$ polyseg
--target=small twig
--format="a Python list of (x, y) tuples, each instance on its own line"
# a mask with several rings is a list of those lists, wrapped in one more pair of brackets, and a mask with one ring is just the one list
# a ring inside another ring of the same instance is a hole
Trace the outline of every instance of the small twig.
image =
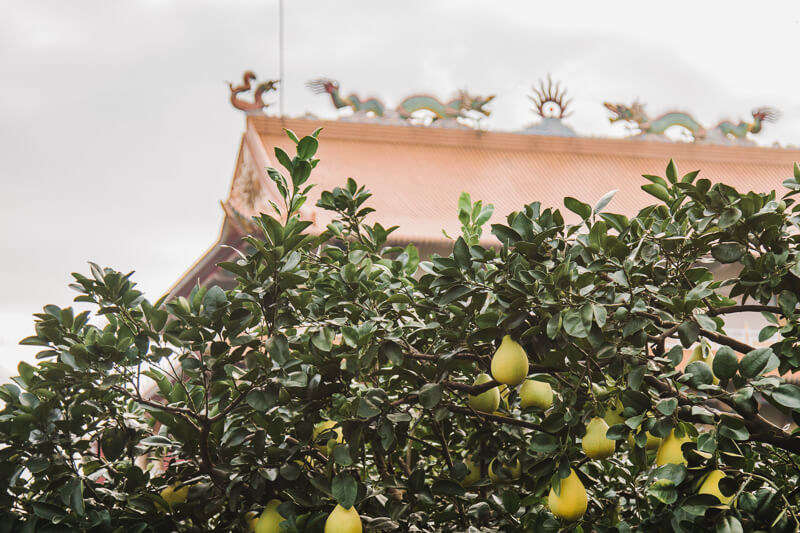
[(539, 424), (525, 420), (491, 414), (482, 413), (450, 403), (443, 403), (442, 405), (452, 412), (462, 414), (475, 419), (483, 419), (491, 421), (535, 430), (554, 435), (554, 433), (545, 429)]

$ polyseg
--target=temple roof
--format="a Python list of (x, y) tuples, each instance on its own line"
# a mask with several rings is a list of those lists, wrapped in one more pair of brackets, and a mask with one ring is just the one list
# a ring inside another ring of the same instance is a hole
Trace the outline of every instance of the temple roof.
[[(377, 211), (369, 216), (386, 226), (399, 225), (392, 237), (392, 243), (412, 242), (429, 252), (445, 245), (442, 229), (452, 236), (460, 234), (456, 203), (461, 191), (496, 207), (492, 222), (503, 221), (506, 215), (533, 201), (559, 208), (569, 222), (578, 218), (563, 207), (563, 196), (573, 196), (592, 205), (610, 190), (619, 190), (605, 210), (631, 216), (656, 200), (639, 188), (646, 183), (641, 174), (663, 175), (671, 157), (682, 174), (700, 168), (702, 176), (715, 182), (723, 181), (741, 191), (782, 189), (782, 181), (791, 175), (793, 162), (800, 161), (800, 150), (758, 147), (578, 137), (561, 137), (475, 130), (391, 125), (365, 122), (325, 121), (248, 115), (230, 191), (223, 205), (226, 215), (219, 238), (170, 290), (171, 295), (187, 295), (195, 283), (225, 282), (215, 264), (236, 258), (228, 246), (241, 247), (241, 237), (254, 230), (249, 218), (261, 212), (273, 212), (267, 200), (282, 204), (273, 183), (266, 178), (266, 167), (277, 166), (272, 147), (280, 146), (290, 154), (296, 153), (284, 127), (303, 137), (322, 127), (318, 156), (320, 160), (309, 181), (317, 184), (303, 210), (304, 217), (314, 222), (309, 230), (321, 232), (331, 220), (331, 214), (314, 206), (321, 192), (344, 184), (349, 176), (374, 193), (367, 203)], [(488, 231), (483, 235), (489, 243), (494, 240)]]
[[(495, 207), (494, 223), (527, 203), (539, 201), (546, 207), (559, 207), (568, 220), (572, 214), (563, 208), (563, 196), (571, 196), (592, 204), (612, 189), (619, 189), (606, 210), (631, 216), (655, 200), (639, 188), (646, 183), (641, 174), (663, 175), (671, 157), (682, 173), (697, 169), (712, 182), (722, 181), (743, 191), (781, 189), (781, 182), (792, 174), (792, 163), (800, 160), (800, 150), (770, 148), (573, 137), (552, 137), (471, 130), (387, 126), (378, 124), (317, 121), (248, 116), (245, 142), (259, 168), (261, 185), (267, 188), (250, 197), (263, 202), (264, 197), (276, 198), (272, 184), (265, 179), (264, 167), (273, 165), (272, 147), (281, 146), (291, 155), (295, 150), (282, 129), (289, 128), (302, 137), (321, 127), (319, 155), (320, 162), (309, 181), (317, 183), (306, 206), (313, 206), (321, 191), (342, 185), (349, 176), (374, 193), (368, 204), (376, 209), (375, 219), (386, 225), (399, 225), (394, 240), (426, 242), (443, 240), (442, 230), (458, 236), (457, 199), (462, 190)], [(237, 192), (235, 182), (229, 202), (243, 215), (254, 214), (266, 204), (254, 205)], [(329, 214), (311, 207), (316, 227), (321, 230), (330, 220)]]

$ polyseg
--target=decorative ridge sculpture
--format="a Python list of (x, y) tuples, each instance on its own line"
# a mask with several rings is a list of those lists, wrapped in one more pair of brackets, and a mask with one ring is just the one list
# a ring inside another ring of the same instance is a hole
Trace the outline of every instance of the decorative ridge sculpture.
[(253, 100), (252, 102), (241, 99), (239, 95), (250, 91), (253, 83), (257, 78), (256, 74), (251, 71), (246, 71), (243, 75), (242, 84), (235, 86), (228, 81), (230, 92), (230, 101), (233, 106), (249, 115), (263, 114), (263, 109), (267, 108), (270, 104), (263, 102), (263, 94), (267, 92), (276, 90), (279, 80), (270, 80), (261, 83), (256, 86), (253, 92)]
[(370, 116), (390, 123), (407, 124), (413, 119), (416, 112), (425, 110), (433, 114), (432, 123), (440, 122), (436, 125), (446, 125), (458, 127), (465, 127), (460, 123), (456, 123), (456, 119), (471, 119), (473, 112), (486, 116), (490, 116), (490, 111), (483, 108), (494, 98), (494, 94), (487, 97), (474, 96), (463, 90), (459, 91), (455, 97), (448, 101), (443, 102), (431, 95), (419, 94), (410, 96), (402, 101), (395, 110), (388, 110), (381, 100), (372, 97), (363, 101), (358, 95), (351, 93), (345, 97), (341, 95), (338, 82), (327, 78), (318, 78), (307, 82), (306, 87), (316, 94), (329, 94), (336, 109), (351, 108), (357, 121)]
[(398, 105), (397, 110), (400, 117), (407, 120), (412, 118), (413, 113), (424, 110), (430, 111), (434, 116), (434, 121), (444, 119), (470, 118), (469, 113), (474, 111), (487, 117), (492, 113), (483, 107), (493, 100), (495, 95), (484, 97), (470, 95), (466, 90), (459, 90), (456, 96), (450, 100), (443, 103), (433, 96), (423, 94), (413, 95), (405, 99)]
[(563, 118), (569, 116), (568, 107), (572, 100), (566, 98), (566, 89), (558, 82), (554, 82), (548, 73), (546, 84), (541, 78), (538, 84), (531, 87), (533, 94), (527, 97), (535, 104), (533, 110), (542, 120), (525, 128), (521, 133), (538, 135), (557, 136), (576, 136), (575, 130), (563, 123)]
[(667, 129), (673, 126), (678, 126), (683, 128), (691, 134), (695, 142), (704, 142), (724, 144), (729, 143), (749, 144), (753, 142), (747, 139), (747, 133), (760, 133), (764, 122), (775, 122), (779, 116), (779, 112), (773, 108), (765, 107), (752, 110), (753, 122), (740, 121), (736, 123), (726, 120), (720, 122), (712, 128), (706, 129), (688, 113), (675, 111), (665, 113), (652, 119), (645, 111), (643, 103), (635, 102), (630, 106), (604, 102), (604, 106), (611, 112), (610, 122), (625, 121), (632, 122), (639, 131), (638, 136), (642, 137), (655, 138), (662, 136)]
[(362, 101), (356, 94), (352, 93), (345, 97), (341, 96), (338, 82), (325, 78), (317, 78), (306, 83), (306, 87), (310, 89), (316, 94), (321, 94), (325, 93), (329, 94), (335, 107), (338, 109), (350, 107), (354, 113), (373, 114), (378, 117), (384, 116), (385, 112), (385, 106), (382, 101), (376, 98), (372, 97)]
[(534, 111), (542, 118), (554, 118), (563, 119), (572, 113), (567, 111), (569, 105), (573, 99), (565, 99), (566, 95), (566, 89), (561, 87), (560, 82), (554, 82), (548, 73), (546, 86), (543, 80), (540, 79), (538, 89), (535, 85), (531, 87), (535, 95), (529, 97), (535, 107)]

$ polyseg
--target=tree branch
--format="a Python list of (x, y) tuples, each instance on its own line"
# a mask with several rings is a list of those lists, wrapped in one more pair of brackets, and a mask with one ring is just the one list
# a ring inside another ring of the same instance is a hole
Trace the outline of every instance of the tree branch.
[(780, 307), (756, 304), (746, 304), (742, 305), (738, 305), (710, 308), (707, 310), (706, 314), (710, 316), (716, 316), (722, 314), (742, 312), (765, 312), (783, 315), (783, 312)]
[(738, 412), (734, 403), (730, 398), (721, 397), (712, 399), (722, 403), (732, 411), (721, 411), (707, 404), (710, 399), (703, 402), (695, 403), (688, 396), (652, 375), (648, 375), (644, 377), (646, 383), (659, 391), (662, 395), (677, 398), (679, 405), (684, 407), (680, 412), (680, 419), (696, 422), (702, 422), (702, 418), (691, 414), (691, 406), (701, 404), (718, 418), (723, 415), (736, 419), (743, 423), (750, 433), (750, 441), (766, 443), (796, 454), (800, 454), (800, 436), (794, 436), (768, 421), (762, 415), (749, 416)]
[(450, 403), (443, 403), (442, 405), (452, 412), (462, 414), (472, 418), (487, 420), (504, 424), (516, 426), (539, 431), (552, 435), (552, 432), (545, 429), (539, 424), (525, 420), (491, 414), (482, 413)]

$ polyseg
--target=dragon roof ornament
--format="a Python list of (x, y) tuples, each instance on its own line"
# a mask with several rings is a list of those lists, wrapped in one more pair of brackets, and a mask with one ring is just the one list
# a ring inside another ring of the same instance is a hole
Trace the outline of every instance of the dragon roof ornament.
[(252, 84), (257, 78), (256, 74), (251, 71), (246, 71), (243, 75), (242, 84), (235, 86), (228, 81), (230, 92), (230, 101), (233, 106), (249, 115), (254, 115), (263, 114), (263, 109), (267, 108), (271, 104), (263, 102), (263, 94), (277, 89), (278, 80), (270, 80), (258, 84), (253, 91), (253, 101), (247, 101), (240, 98), (240, 94), (248, 92), (252, 90)]
[(352, 93), (346, 96), (340, 94), (339, 85), (335, 80), (324, 78), (319, 78), (307, 82), (306, 87), (316, 94), (328, 94), (337, 109), (350, 108), (356, 118), (371, 117), (381, 119), (386, 122), (396, 122), (400, 124), (414, 123), (418, 118), (418, 112), (427, 112), (431, 118), (431, 123), (445, 124), (459, 126), (464, 126), (461, 122), (455, 125), (456, 119), (469, 120), (474, 120), (478, 117), (490, 115), (490, 111), (484, 108), (494, 97), (494, 95), (483, 97), (471, 95), (466, 90), (460, 90), (454, 98), (444, 102), (433, 96), (422, 94), (412, 95), (402, 101), (395, 110), (388, 109), (382, 101), (373, 97), (363, 100), (356, 94)]
[(638, 130), (636, 137), (645, 139), (664, 140), (668, 139), (663, 134), (669, 128), (676, 126), (681, 127), (691, 135), (694, 142), (704, 142), (714, 144), (753, 144), (747, 136), (748, 133), (756, 134), (761, 131), (765, 122), (775, 122), (781, 114), (776, 110), (769, 107), (761, 107), (752, 111), (753, 122), (740, 121), (736, 123), (728, 120), (721, 121), (713, 127), (708, 129), (703, 126), (689, 113), (676, 111), (668, 112), (655, 117), (650, 117), (645, 110), (645, 105), (635, 101), (631, 106), (604, 102), (604, 106), (611, 112), (610, 122), (625, 121), (631, 123)]
[(352, 109), (354, 113), (361, 113), (367, 115), (373, 115), (377, 117), (383, 117), (386, 111), (386, 107), (382, 101), (376, 98), (371, 97), (362, 101), (356, 94), (352, 93), (345, 97), (340, 94), (338, 81), (326, 78), (317, 78), (306, 83), (306, 87), (310, 89), (314, 94), (329, 94), (336, 109), (348, 108)]

